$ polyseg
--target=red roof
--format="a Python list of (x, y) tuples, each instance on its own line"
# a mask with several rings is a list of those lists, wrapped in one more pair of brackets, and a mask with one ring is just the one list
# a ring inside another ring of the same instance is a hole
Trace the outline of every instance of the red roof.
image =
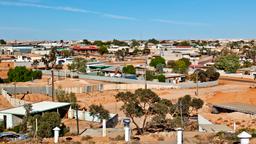
[(176, 46), (176, 48), (193, 48), (190, 46)]
[(74, 50), (98, 50), (98, 47), (94, 45), (91, 45), (85, 46), (76, 45), (71, 48)]

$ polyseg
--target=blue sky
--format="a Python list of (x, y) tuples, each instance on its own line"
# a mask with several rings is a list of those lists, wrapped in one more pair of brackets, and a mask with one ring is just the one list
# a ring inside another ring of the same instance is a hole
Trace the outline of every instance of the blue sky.
[(256, 0), (0, 0), (0, 38), (8, 39), (51, 40), (70, 39), (74, 40), (79, 39), (92, 39), (90, 40), (100, 39), (104, 40), (111, 39), (147, 39), (151, 38), (164, 39), (198, 39), (221, 38), (256, 38), (256, 21), (255, 17), (256, 11), (255, 6)]

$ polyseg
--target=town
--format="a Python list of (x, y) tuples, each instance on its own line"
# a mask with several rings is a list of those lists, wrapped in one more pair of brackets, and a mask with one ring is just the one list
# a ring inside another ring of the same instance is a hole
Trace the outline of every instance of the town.
[(255, 89), (256, 69), (255, 65), (256, 59), (256, 39), (220, 39), (198, 40), (161, 40), (153, 38), (146, 40), (90, 40), (86, 39), (80, 40), (61, 40), (55, 41), (37, 40), (0, 40), (0, 136), (0, 142), (19, 143), (160, 143), (175, 143), (179, 144), (188, 143), (240, 143), (256, 143), (256, 134), (255, 119), (256, 109)]

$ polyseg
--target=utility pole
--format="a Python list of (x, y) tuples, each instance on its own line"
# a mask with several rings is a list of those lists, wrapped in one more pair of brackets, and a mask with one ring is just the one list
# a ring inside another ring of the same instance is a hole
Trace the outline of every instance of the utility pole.
[(52, 81), (52, 101), (54, 101), (54, 71), (55, 70), (51, 69), (51, 73)]
[(145, 82), (145, 89), (147, 89), (147, 74), (146, 76), (147, 68), (147, 59), (148, 59), (146, 55), (145, 60), (145, 72), (144, 76)]
[(76, 119), (77, 131), (77, 135), (79, 135), (79, 125), (78, 112), (78, 106), (75, 102), (76, 114)]
[(15, 79), (14, 86), (14, 94), (16, 100), (16, 81)]
[(182, 101), (180, 101), (179, 105), (180, 109), (180, 113), (181, 125), (182, 129), (184, 127), (183, 124), (183, 118), (182, 105)]
[(199, 93), (198, 86), (199, 88), (198, 83), (198, 75), (199, 71), (197, 71), (196, 74), (196, 96), (200, 95), (199, 94)]

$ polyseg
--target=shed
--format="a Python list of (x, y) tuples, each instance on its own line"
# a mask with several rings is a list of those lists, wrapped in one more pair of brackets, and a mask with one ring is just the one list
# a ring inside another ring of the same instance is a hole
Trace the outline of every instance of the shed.
[[(69, 109), (70, 105), (70, 103), (58, 102), (43, 101), (43, 102), (34, 103), (32, 104), (32, 108), (31, 115), (40, 114), (42, 114), (46, 112), (54, 112), (54, 111), (59, 113), (61, 117), (64, 117), (67, 113)], [(0, 121), (1, 119), (4, 123), (4, 127), (7, 128), (12, 128), (15, 126), (19, 125), (22, 121), (23, 118), (26, 114), (25, 108), (23, 106), (19, 106), (21, 107), (18, 107), (7, 109), (0, 111)]]

